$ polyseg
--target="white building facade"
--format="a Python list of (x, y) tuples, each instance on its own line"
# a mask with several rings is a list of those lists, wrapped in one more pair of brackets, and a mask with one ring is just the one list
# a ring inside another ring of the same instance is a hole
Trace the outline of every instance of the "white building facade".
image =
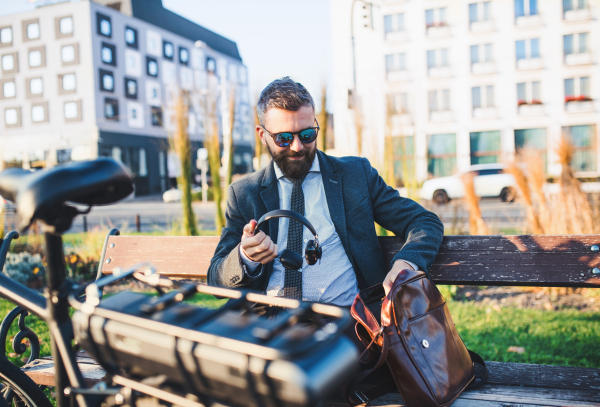
[[(4, 165), (37, 168), (69, 161), (109, 156), (125, 163), (135, 176), (136, 195), (159, 193), (170, 187), (177, 171), (169, 151), (168, 134), (174, 130), (174, 105), (181, 90), (190, 95), (189, 125), (188, 129), (194, 149), (201, 147), (204, 134), (204, 110), (201, 100), (208, 92), (210, 77), (215, 84), (218, 94), (227, 98), (235, 88), (236, 108), (233, 137), (235, 146), (234, 163), (236, 172), (251, 171), (254, 136), (248, 89), (247, 71), (239, 55), (236, 44), (163, 8), (160, 0), (134, 0), (119, 2), (85, 0), (78, 2), (66, 2), (38, 8), (29, 12), (0, 17), (0, 154)], [(219, 108), (228, 104), (218, 103)]]
[[(393, 136), (394, 155), (398, 169), (403, 160), (413, 160), (418, 180), (449, 175), (468, 168), (472, 164), (510, 161), (520, 149), (534, 150), (543, 156), (548, 175), (557, 175), (560, 171), (554, 150), (562, 134), (568, 134), (576, 148), (573, 166), (579, 177), (598, 177), (600, 173), (600, 146), (597, 133), (599, 118), (597, 101), (600, 96), (600, 71), (598, 63), (600, 43), (599, 3), (591, 0), (508, 0), (473, 1), (465, 0), (381, 0), (372, 4), (349, 0), (330, 0), (334, 56), (336, 146), (346, 145), (348, 154), (357, 154), (354, 110), (348, 107), (354, 102), (349, 95), (356, 94), (355, 103), (359, 103), (363, 126), (363, 153), (376, 159), (382, 156), (385, 134)], [(354, 64), (352, 56), (351, 15), (354, 19)], [(354, 87), (353, 66), (356, 66), (356, 91)]]

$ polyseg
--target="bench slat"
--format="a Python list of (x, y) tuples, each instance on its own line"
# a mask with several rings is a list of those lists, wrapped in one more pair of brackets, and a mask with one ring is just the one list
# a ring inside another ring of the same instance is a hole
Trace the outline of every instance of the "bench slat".
[[(21, 368), (27, 376), (29, 376), (37, 385), (51, 386), (55, 386), (55, 368), (52, 359), (38, 359), (26, 365)], [(106, 373), (102, 367), (96, 363), (85, 363), (77, 362), (86, 383), (90, 387), (94, 385), (98, 382), (103, 379)]]
[[(541, 235), (537, 236), (445, 236), (440, 251), (430, 271), (431, 279), (438, 284), (547, 286), (570, 287), (600, 287), (600, 274), (597, 278), (592, 272), (593, 267), (600, 267), (600, 252), (592, 252), (590, 246), (600, 243), (600, 235)], [(220, 237), (120, 236), (110, 236), (105, 261), (102, 268), (104, 273), (111, 273), (115, 267), (125, 268), (142, 261), (151, 261), (161, 273), (172, 277), (189, 278), (206, 278), (206, 273)], [(379, 237), (386, 265), (402, 247), (404, 241), (395, 237)]]

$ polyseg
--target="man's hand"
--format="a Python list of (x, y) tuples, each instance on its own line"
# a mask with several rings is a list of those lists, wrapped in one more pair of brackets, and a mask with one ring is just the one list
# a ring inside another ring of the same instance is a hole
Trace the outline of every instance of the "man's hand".
[(393, 265), (392, 269), (388, 273), (383, 283), (384, 288), (386, 296), (392, 288), (393, 284), (397, 277), (400, 272), (405, 269), (414, 270), (413, 267), (406, 262), (405, 261), (397, 260)]
[(245, 254), (253, 261), (259, 262), (262, 264), (266, 264), (275, 259), (278, 254), (278, 246), (272, 242), (271, 238), (261, 231), (255, 236), (254, 233), (257, 221), (253, 219), (248, 224), (244, 226), (242, 239), (241, 240), (241, 247)]

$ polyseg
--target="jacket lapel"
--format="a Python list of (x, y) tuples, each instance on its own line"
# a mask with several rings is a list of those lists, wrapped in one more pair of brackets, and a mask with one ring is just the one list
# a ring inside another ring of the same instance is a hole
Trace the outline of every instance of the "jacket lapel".
[[(272, 160), (265, 172), (262, 183), (263, 188), (260, 194), (268, 212), (279, 209), (279, 194), (277, 180)], [(269, 219), (269, 235), (274, 243), (277, 243), (279, 218)]]
[(342, 176), (336, 173), (337, 168), (330, 160), (328, 156), (320, 151), (318, 151), (319, 163), (328, 207), (331, 219), (340, 238), (347, 254), (351, 258), (348, 241), (343, 195)]

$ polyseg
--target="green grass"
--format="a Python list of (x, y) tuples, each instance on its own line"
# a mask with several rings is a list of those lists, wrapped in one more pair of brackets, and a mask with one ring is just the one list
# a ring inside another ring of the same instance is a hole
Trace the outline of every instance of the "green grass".
[[(449, 304), (452, 316), (459, 332), (468, 348), (478, 353), (486, 360), (509, 362), (590, 367), (600, 368), (600, 353), (598, 349), (600, 334), (600, 313), (581, 312), (573, 310), (550, 311), (526, 309), (504, 308), (500, 311), (490, 310), (485, 306), (450, 300)], [(46, 324), (33, 316), (27, 316), (27, 325), (41, 338), (41, 356), (50, 355), (50, 341)], [(188, 301), (209, 308), (217, 308), (227, 301), (204, 294), (197, 294)], [(0, 317), (4, 317), (14, 306), (7, 301), (0, 298)], [(25, 362), (29, 354), (29, 349), (24, 356), (10, 357), (14, 363), (21, 365)], [(511, 346), (525, 347), (525, 353), (521, 354), (506, 351)], [(9, 335), (9, 341), (18, 332), (17, 324), (13, 323)], [(7, 342), (7, 352), (12, 353), (12, 346)]]

